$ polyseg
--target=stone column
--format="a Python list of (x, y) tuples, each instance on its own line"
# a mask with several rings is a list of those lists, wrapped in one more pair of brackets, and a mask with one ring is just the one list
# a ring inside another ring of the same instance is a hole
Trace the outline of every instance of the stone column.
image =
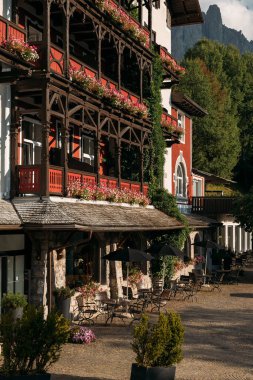
[(47, 298), (47, 272), (48, 250), (48, 237), (46, 233), (36, 234), (35, 232), (35, 236), (32, 243), (31, 282), (31, 297), (30, 302), (36, 306), (43, 306), (45, 314), (46, 316), (48, 311)]

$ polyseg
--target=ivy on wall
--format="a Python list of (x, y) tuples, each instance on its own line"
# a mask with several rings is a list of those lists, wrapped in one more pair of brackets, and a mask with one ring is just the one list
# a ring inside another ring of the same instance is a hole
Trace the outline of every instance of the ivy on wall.
[(155, 54), (153, 61), (153, 66), (152, 79), (150, 89), (151, 95), (149, 99), (149, 109), (150, 115), (153, 125), (153, 129), (151, 138), (152, 140), (151, 154), (150, 177), (150, 184), (151, 192), (155, 189), (163, 185), (164, 156), (165, 150), (166, 147), (161, 124), (162, 112), (162, 107), (161, 90), (163, 79), (163, 69), (162, 62), (159, 55)]

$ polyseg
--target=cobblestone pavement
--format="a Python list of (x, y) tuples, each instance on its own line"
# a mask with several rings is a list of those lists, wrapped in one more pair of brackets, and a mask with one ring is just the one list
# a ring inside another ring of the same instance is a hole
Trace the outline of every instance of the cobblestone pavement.
[[(253, 380), (253, 268), (247, 268), (238, 285), (222, 285), (222, 292), (205, 290), (200, 292), (195, 302), (170, 300), (169, 307), (179, 312), (182, 318), (185, 328), (184, 360), (177, 365), (176, 380)], [(110, 326), (95, 326), (94, 330), (97, 336), (97, 342), (90, 345), (79, 345), (67, 344), (64, 348), (60, 360), (52, 368), (53, 380), (129, 380), (131, 364), (134, 360), (134, 355), (130, 347), (132, 329), (125, 325), (114, 324)]]

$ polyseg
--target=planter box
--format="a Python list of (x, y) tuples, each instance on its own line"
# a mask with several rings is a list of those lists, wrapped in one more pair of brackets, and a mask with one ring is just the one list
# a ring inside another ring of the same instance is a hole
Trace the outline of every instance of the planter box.
[(51, 378), (51, 374), (42, 374), (24, 375), (17, 375), (9, 376), (1, 375), (0, 373), (0, 380), (50, 380)]
[(130, 380), (174, 380), (175, 378), (176, 367), (175, 366), (167, 367), (153, 367), (149, 368), (141, 367), (136, 364), (132, 364), (131, 375)]

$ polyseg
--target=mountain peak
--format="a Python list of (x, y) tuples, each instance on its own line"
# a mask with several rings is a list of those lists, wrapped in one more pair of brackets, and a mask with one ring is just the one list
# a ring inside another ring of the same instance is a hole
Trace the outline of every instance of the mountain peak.
[(229, 28), (223, 25), (220, 9), (215, 3), (214, 5), (210, 5), (206, 13), (203, 12), (204, 24), (175, 27), (172, 30), (172, 54), (177, 60), (181, 61), (185, 53), (185, 52), (201, 39), (206, 38), (212, 40), (214, 40), (226, 45), (235, 45), (239, 49), (241, 53), (248, 52), (253, 52), (253, 41), (249, 42), (241, 31), (237, 31), (234, 29)]

